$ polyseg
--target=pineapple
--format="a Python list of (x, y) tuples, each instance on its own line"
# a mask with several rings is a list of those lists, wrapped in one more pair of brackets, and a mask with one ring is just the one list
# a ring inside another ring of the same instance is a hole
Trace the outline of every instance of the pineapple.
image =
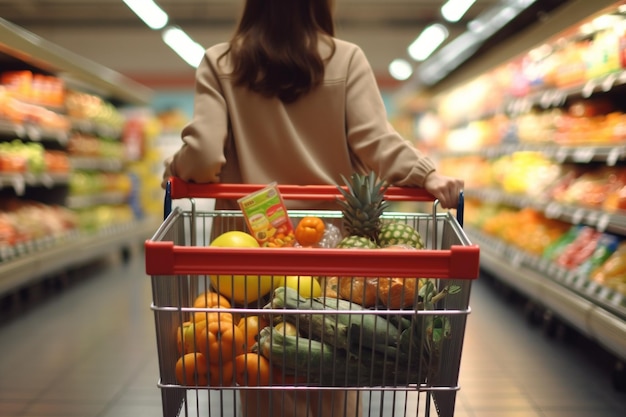
[[(344, 227), (347, 234), (338, 245), (339, 248), (371, 248), (384, 247), (392, 245), (409, 245), (415, 248), (423, 248), (420, 234), (407, 224), (397, 221), (388, 221), (383, 223), (381, 217), (389, 204), (384, 199), (384, 194), (389, 186), (382, 181), (378, 182), (375, 173), (370, 171), (369, 175), (353, 174), (350, 181), (342, 177), (347, 187), (347, 191), (338, 187), (345, 200), (338, 200), (343, 215)], [(389, 278), (341, 277), (336, 280), (338, 284), (333, 290), (341, 297), (364, 306), (369, 307), (376, 305), (378, 297), (383, 305), (393, 308), (402, 308), (413, 303), (418, 287), (418, 280), (409, 278), (398, 279)]]
[(375, 249), (379, 247), (374, 241), (367, 237), (354, 235), (349, 235), (344, 238), (338, 243), (337, 248), (347, 248), (370, 249)]
[(344, 219), (344, 228), (347, 234), (337, 247), (344, 248), (368, 248), (383, 247), (393, 245), (407, 245), (419, 249), (424, 247), (420, 234), (406, 223), (395, 221), (382, 222), (381, 217), (384, 211), (390, 205), (384, 199), (384, 194), (389, 186), (383, 181), (378, 181), (374, 172), (370, 172), (368, 176), (356, 173), (352, 174), (350, 182), (342, 176), (348, 190), (338, 187), (345, 200), (338, 200)]
[(383, 223), (378, 235), (378, 243), (381, 247), (385, 247), (395, 245), (408, 245), (417, 249), (422, 249), (424, 246), (421, 236), (415, 229), (406, 223), (393, 221)]

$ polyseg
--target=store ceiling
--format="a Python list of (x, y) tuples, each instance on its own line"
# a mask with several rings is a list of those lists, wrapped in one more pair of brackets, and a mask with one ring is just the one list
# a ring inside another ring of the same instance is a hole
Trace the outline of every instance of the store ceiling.
[[(1, 17), (73, 52), (150, 85), (158, 76), (162, 83), (165, 78), (188, 78), (192, 70), (162, 42), (160, 35), (146, 27), (121, 0), (0, 0), (0, 13)], [(436, 21), (443, 22), (439, 9), (445, 0), (336, 0), (337, 36), (361, 45), (381, 81), (388, 81), (387, 67), (394, 58), (408, 58), (407, 47), (425, 26)], [(227, 40), (233, 31), (243, 0), (156, 0), (157, 4), (170, 15), (170, 24), (178, 25), (204, 46)], [(570, 0), (538, 0), (524, 13), (484, 45), (484, 49), (540, 19), (542, 15), (568, 2)], [(461, 21), (455, 24), (446, 23), (451, 40), (466, 30), (467, 23), (497, 4), (502, 0), (477, 0)]]

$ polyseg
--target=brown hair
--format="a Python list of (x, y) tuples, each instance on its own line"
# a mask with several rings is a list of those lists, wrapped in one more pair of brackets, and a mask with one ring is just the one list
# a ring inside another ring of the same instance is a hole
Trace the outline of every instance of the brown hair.
[(321, 83), (324, 76), (324, 60), (320, 55), (318, 48), (318, 39), (326, 34), (334, 54), (334, 44), (330, 38), (334, 36), (334, 24), (332, 14), (332, 0), (247, 0), (237, 29), (231, 41), (229, 50), (233, 64), (233, 74), (236, 85), (244, 86), (267, 97), (277, 97), (282, 101), (288, 103), (293, 102)]

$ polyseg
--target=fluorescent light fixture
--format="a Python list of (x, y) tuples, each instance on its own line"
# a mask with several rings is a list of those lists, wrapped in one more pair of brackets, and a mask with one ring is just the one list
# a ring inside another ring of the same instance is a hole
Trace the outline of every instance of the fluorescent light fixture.
[(448, 0), (441, 8), (442, 15), (447, 21), (452, 22), (458, 22), (475, 2), (477, 0)]
[(432, 85), (438, 82), (471, 56), (479, 47), (482, 41), (477, 35), (471, 32), (465, 32), (453, 40), (444, 47), (435, 55), (418, 68), (418, 76), (425, 85)]
[(186, 62), (192, 67), (197, 68), (203, 58), (206, 49), (192, 39), (181, 29), (177, 27), (169, 27), (163, 30), (162, 37), (164, 42)]
[(153, 0), (122, 0), (146, 25), (155, 30), (162, 29), (167, 24), (169, 17)]
[(402, 81), (406, 80), (412, 76), (413, 70), (411, 64), (407, 61), (403, 59), (394, 59), (389, 66), (389, 72), (392, 77), (397, 80)]
[(515, 0), (512, 5), (517, 7), (523, 10), (531, 5), (537, 1), (535, 0)]
[(422, 32), (409, 47), (408, 50), (409, 55), (416, 61), (423, 61), (429, 57), (445, 40), (448, 36), (448, 31), (445, 26), (438, 23), (435, 23), (425, 28)]

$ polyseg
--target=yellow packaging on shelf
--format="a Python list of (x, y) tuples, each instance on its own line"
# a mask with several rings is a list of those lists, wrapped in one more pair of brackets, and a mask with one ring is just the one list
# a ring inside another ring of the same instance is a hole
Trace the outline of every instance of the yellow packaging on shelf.
[(239, 199), (238, 203), (246, 220), (249, 229), (252, 236), (254, 236), (261, 246), (270, 247), (276, 247), (293, 246), (295, 242), (294, 229), (289, 217), (282, 197), (275, 182), (262, 189)]

